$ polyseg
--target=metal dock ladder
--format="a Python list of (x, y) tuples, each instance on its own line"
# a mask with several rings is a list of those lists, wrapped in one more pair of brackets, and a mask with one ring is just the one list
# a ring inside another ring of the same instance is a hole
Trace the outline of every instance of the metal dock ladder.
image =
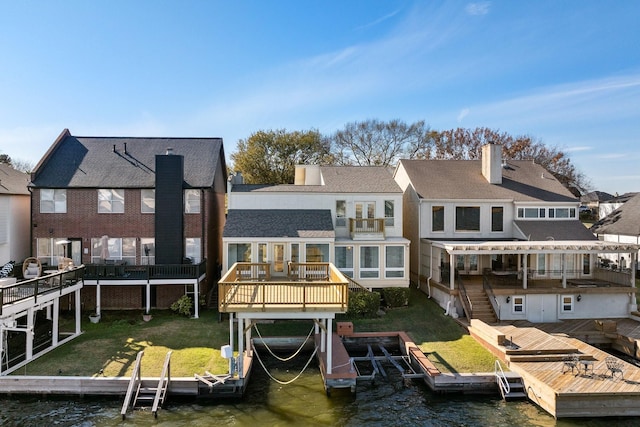
[(513, 372), (505, 373), (503, 370), (499, 360), (495, 360), (495, 371), (496, 381), (502, 397), (504, 401), (515, 400), (520, 400), (527, 399), (528, 397), (523, 380), (521, 376)]
[(121, 412), (122, 418), (124, 420), (128, 411), (129, 407), (133, 408), (142, 403), (152, 403), (152, 412), (156, 418), (158, 410), (164, 403), (166, 398), (168, 389), (170, 382), (170, 366), (171, 350), (166, 355), (162, 372), (156, 387), (143, 387), (140, 371), (141, 360), (144, 352), (140, 351), (137, 357), (127, 391)]

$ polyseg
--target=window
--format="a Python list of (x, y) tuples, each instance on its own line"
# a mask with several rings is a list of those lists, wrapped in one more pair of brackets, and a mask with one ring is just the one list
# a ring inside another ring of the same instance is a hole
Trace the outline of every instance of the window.
[(514, 296), (512, 299), (512, 309), (514, 313), (524, 313), (524, 296)]
[(478, 255), (476, 254), (471, 254), (473, 255), (469, 255), (469, 270), (472, 271), (478, 271)]
[(584, 275), (588, 275), (592, 274), (590, 272), (591, 259), (590, 254), (583, 254), (583, 273)]
[(66, 213), (67, 209), (67, 204), (66, 189), (40, 189), (40, 213)]
[[(518, 208), (517, 213), (517, 218), (527, 218), (531, 219), (540, 218), (545, 218), (546, 214), (546, 208), (535, 208)], [(551, 212), (549, 217), (552, 217)]]
[(385, 249), (385, 278), (404, 278), (404, 246), (387, 246)]
[(155, 264), (155, 238), (141, 238), (140, 242), (142, 250), (141, 255), (141, 263), (144, 265), (151, 265)]
[(385, 212), (385, 226), (394, 226), (394, 201), (392, 200), (388, 200), (384, 202)]
[(537, 257), (537, 274), (540, 275), (545, 275), (546, 273), (546, 256), (543, 254), (538, 254)]
[(132, 265), (136, 265), (136, 238), (110, 238), (106, 236), (99, 238), (91, 238), (91, 263), (103, 263), (108, 260), (124, 261), (126, 263)]
[(141, 189), (141, 213), (155, 213), (155, 189)]
[(336, 227), (342, 227), (346, 226), (346, 201), (344, 200), (337, 200), (336, 203)]
[(200, 213), (201, 209), (201, 203), (200, 190), (196, 189), (189, 189), (184, 191), (184, 212), (187, 213), (196, 214)]
[(257, 262), (260, 263), (267, 263), (268, 260), (267, 255), (267, 244), (265, 243), (258, 243), (258, 257)]
[(335, 263), (337, 268), (344, 274), (349, 277), (353, 278), (354, 271), (353, 268), (353, 246), (335, 246)]
[(456, 270), (459, 271), (463, 271), (465, 270), (464, 255), (459, 255), (459, 254), (455, 256), (455, 260)]
[(292, 243), (291, 246), (291, 262), (295, 263), (299, 262), (300, 258), (299, 257), (299, 244), (297, 243)]
[(229, 243), (228, 246), (228, 269), (237, 262), (251, 262), (251, 245), (248, 243)]
[(329, 262), (329, 244), (306, 244), (306, 262)]
[(191, 260), (192, 264), (199, 264), (201, 261), (201, 238), (185, 238), (185, 257)]
[(364, 246), (360, 248), (360, 278), (379, 278), (379, 247), (375, 246)]
[(491, 207), (491, 219), (492, 217), (491, 230), (493, 232), (500, 232), (504, 231), (503, 226), (503, 213), (504, 207)]
[(571, 295), (564, 295), (561, 297), (562, 301), (561, 311), (565, 313), (568, 313), (573, 312), (574, 304), (574, 297)]
[(480, 207), (458, 206), (456, 209), (456, 231), (480, 231)]
[(444, 206), (432, 206), (432, 232), (440, 232), (444, 231)]
[(124, 189), (98, 189), (98, 213), (124, 213)]
[(57, 238), (37, 238), (37, 251), (36, 255), (41, 262), (46, 263), (50, 265), (57, 265), (60, 257), (64, 256), (64, 245), (54, 244), (61, 239)]

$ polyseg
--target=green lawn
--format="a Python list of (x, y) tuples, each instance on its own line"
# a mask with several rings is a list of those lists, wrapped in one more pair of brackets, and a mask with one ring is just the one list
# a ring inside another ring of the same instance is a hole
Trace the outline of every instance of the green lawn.
[[(58, 348), (17, 371), (16, 375), (55, 375), (88, 376), (98, 375), (101, 370), (104, 376), (129, 376), (137, 354), (141, 349), (145, 351), (141, 372), (145, 376), (159, 376), (166, 352), (172, 349), (171, 376), (190, 376), (207, 370), (214, 373), (227, 372), (228, 362), (220, 357), (220, 347), (228, 343), (229, 326), (227, 320), (219, 323), (217, 311), (208, 310), (201, 313), (200, 319), (189, 319), (167, 311), (155, 311), (150, 322), (143, 322), (141, 311), (121, 312), (103, 312), (101, 323), (93, 324), (83, 317), (83, 334), (71, 342)], [(377, 331), (405, 331), (443, 372), (488, 372), (493, 370), (494, 357), (466, 333), (464, 329), (450, 317), (444, 316), (441, 308), (419, 291), (412, 289), (408, 307), (389, 310), (385, 316), (374, 319), (350, 319), (339, 315), (336, 321), (353, 321), (356, 332)], [(260, 324), (259, 329), (262, 336), (277, 335), (285, 336), (298, 335), (306, 336), (311, 326), (309, 321), (284, 321), (271, 324)]]

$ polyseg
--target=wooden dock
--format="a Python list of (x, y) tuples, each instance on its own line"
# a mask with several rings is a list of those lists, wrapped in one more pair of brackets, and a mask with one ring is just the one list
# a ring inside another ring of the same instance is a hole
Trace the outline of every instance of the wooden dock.
[[(580, 340), (569, 336), (566, 332), (549, 333), (535, 327), (510, 325), (492, 326), (472, 321), (470, 328), (470, 332), (508, 365), (511, 370), (521, 375), (524, 381), (529, 399), (557, 418), (584, 417), (640, 416), (640, 368), (617, 358), (622, 370), (622, 378), (618, 375), (614, 376), (604, 360), (611, 355)], [(573, 354), (578, 361), (575, 367), (569, 366), (568, 358)], [(577, 326), (582, 331), (587, 324)]]

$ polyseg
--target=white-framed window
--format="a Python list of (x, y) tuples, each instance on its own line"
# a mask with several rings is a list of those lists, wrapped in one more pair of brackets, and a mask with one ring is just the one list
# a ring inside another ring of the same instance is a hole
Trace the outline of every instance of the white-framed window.
[(336, 227), (344, 227), (347, 225), (346, 222), (346, 201), (344, 200), (336, 200)]
[(405, 269), (404, 254), (404, 246), (385, 246), (385, 278), (403, 278)]
[(268, 259), (267, 252), (267, 244), (265, 243), (258, 243), (257, 248), (257, 256), (258, 254), (257, 262), (260, 263), (267, 263)]
[(480, 207), (476, 206), (456, 206), (456, 231), (480, 231)]
[(67, 200), (66, 189), (40, 189), (40, 213), (67, 213)]
[(444, 206), (432, 206), (432, 232), (440, 232), (444, 231)]
[(290, 248), (291, 258), (291, 262), (295, 263), (299, 262), (300, 258), (299, 253), (299, 244), (297, 243), (291, 243)]
[(306, 262), (329, 262), (330, 259), (329, 254), (329, 244), (322, 244), (319, 243), (315, 244), (306, 244)]
[(201, 195), (200, 190), (196, 189), (188, 189), (184, 191), (184, 212), (186, 213), (197, 214), (201, 212)]
[(136, 238), (132, 237), (126, 238), (117, 238), (104, 236), (99, 238), (91, 238), (91, 263), (104, 263), (108, 261), (121, 261), (132, 266), (136, 264)]
[(574, 208), (550, 208), (549, 211), (549, 218), (556, 218), (563, 219), (572, 218), (576, 218), (576, 209)]
[(537, 207), (529, 207), (525, 208), (518, 208), (517, 213), (517, 217), (520, 219), (530, 219), (545, 218), (546, 214), (546, 209)]
[(146, 265), (155, 265), (155, 238), (140, 238), (141, 250), (141, 264)]
[(512, 299), (512, 309), (513, 313), (517, 313), (520, 314), (525, 312), (524, 307), (525, 300), (524, 296), (513, 296)]
[(227, 248), (228, 268), (232, 268), (230, 267), (237, 262), (251, 262), (251, 243), (229, 243)]
[(562, 299), (561, 310), (564, 313), (570, 313), (574, 311), (574, 296), (572, 295), (562, 295), (561, 298)]
[(380, 274), (379, 250), (379, 246), (361, 246), (360, 249), (360, 278), (379, 278)]
[(124, 189), (98, 189), (98, 213), (124, 213)]
[(336, 267), (344, 274), (349, 277), (354, 278), (353, 253), (353, 246), (335, 246), (335, 263)]
[(155, 213), (155, 189), (141, 189), (141, 213)]
[(190, 259), (193, 264), (199, 264), (201, 261), (201, 238), (185, 238), (185, 257)]
[(384, 201), (385, 217), (385, 226), (394, 226), (394, 201), (392, 200), (386, 200)]
[(36, 256), (42, 263), (46, 263), (50, 266), (57, 266), (60, 258), (65, 255), (64, 250), (64, 246), (56, 243), (57, 241), (62, 240), (59, 238), (38, 238), (36, 243), (37, 245), (37, 249)]

